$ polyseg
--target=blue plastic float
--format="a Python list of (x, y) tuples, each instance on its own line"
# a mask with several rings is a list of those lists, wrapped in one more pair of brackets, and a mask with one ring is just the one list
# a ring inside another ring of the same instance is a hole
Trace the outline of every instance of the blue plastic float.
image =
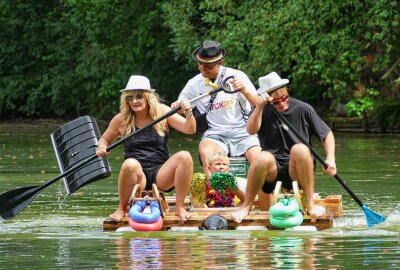
[(147, 205), (147, 201), (143, 200), (139, 201), (136, 201), (132, 206), (129, 211), (129, 224), (131, 228), (137, 231), (160, 231), (163, 225), (163, 220), (161, 216), (161, 212), (157, 201), (149, 201), (150, 209), (150, 213), (143, 213), (143, 212)]

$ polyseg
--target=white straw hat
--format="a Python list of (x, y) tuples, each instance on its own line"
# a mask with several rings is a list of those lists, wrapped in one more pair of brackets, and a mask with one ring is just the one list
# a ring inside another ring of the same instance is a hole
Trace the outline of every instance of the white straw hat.
[(149, 79), (147, 77), (139, 75), (132, 75), (129, 80), (127, 84), (125, 89), (120, 90), (121, 92), (125, 91), (134, 90), (139, 91), (137, 90), (142, 90), (152, 92), (152, 94), (156, 90), (151, 88)]
[(259, 84), (260, 88), (256, 91), (260, 94), (266, 92), (268, 93), (275, 90), (280, 88), (288, 84), (290, 80), (286, 79), (281, 79), (279, 75), (275, 72), (271, 72), (265, 76), (259, 78)]

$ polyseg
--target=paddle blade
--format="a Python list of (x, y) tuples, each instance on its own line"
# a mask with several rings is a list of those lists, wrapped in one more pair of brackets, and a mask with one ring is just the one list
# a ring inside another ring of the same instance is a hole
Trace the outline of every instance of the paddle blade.
[(385, 218), (382, 216), (374, 212), (364, 205), (362, 205), (362, 209), (366, 218), (367, 223), (368, 227), (372, 227), (373, 226), (381, 223), (385, 221)]
[(8, 220), (12, 218), (18, 214), (29, 205), (40, 192), (43, 188), (43, 186), (31, 186), (27, 187), (23, 187), (12, 190), (4, 193), (0, 195), (0, 215), (3, 219)]

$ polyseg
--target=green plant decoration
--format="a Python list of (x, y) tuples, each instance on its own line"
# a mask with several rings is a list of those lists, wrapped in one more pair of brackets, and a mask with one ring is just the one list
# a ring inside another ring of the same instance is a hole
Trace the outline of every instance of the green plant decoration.
[(237, 180), (232, 174), (224, 172), (217, 172), (213, 174), (212, 174), (210, 178), (210, 184), (212, 188), (222, 194), (224, 194), (224, 191), (229, 190), (238, 190), (238, 184)]

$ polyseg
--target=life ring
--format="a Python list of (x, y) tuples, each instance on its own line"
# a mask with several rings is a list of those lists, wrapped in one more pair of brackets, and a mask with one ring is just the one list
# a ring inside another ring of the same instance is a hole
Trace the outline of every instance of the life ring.
[(299, 211), (298, 211), (289, 217), (276, 217), (270, 216), (270, 223), (274, 226), (280, 228), (291, 228), (297, 226), (299, 226), (303, 221), (303, 216), (301, 212)]
[(161, 214), (161, 212), (157, 201), (150, 201), (150, 207), (151, 213), (142, 213), (146, 206), (147, 202), (143, 200), (141, 201), (136, 201), (129, 211), (129, 215), (132, 220), (140, 223), (144, 223), (151, 224), (155, 222), (160, 218)]
[(300, 209), (299, 205), (295, 199), (290, 199), (282, 198), (282, 199), (271, 207), (269, 211), (272, 216), (277, 217), (282, 217), (294, 214), (296, 212)]
[(289, 228), (297, 226), (302, 223), (304, 218), (301, 212), (299, 211), (300, 207), (298, 203), (295, 199), (291, 198), (291, 199), (282, 198), (280, 201), (273, 205), (270, 209), (270, 221), (273, 226), (280, 228)]
[(130, 227), (136, 231), (159, 231), (162, 229), (163, 225), (163, 220), (161, 216), (153, 223), (142, 223), (135, 221), (131, 218), (130, 217), (128, 222)]

